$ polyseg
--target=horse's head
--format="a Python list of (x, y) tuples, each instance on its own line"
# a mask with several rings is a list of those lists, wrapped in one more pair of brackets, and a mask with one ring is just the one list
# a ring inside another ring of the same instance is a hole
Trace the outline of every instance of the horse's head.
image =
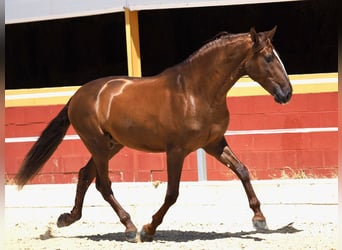
[(245, 68), (246, 72), (253, 80), (257, 82), (273, 96), (276, 102), (283, 104), (287, 103), (290, 99), (292, 95), (292, 87), (287, 74), (285, 68), (273, 46), (271, 42), (276, 30), (276, 26), (271, 30), (266, 32), (256, 33), (255, 29), (251, 27), (250, 33), (250, 37), (253, 44), (250, 52), (248, 56), (245, 64)]

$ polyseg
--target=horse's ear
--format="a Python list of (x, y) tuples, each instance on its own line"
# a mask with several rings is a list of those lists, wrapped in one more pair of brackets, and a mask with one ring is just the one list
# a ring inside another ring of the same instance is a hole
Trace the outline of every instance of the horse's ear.
[(273, 38), (277, 28), (277, 26), (276, 26), (271, 30), (266, 33), (268, 34), (266, 34), (270, 41), (272, 41)]
[(259, 37), (254, 27), (253, 26), (250, 30), (250, 35), (254, 45), (252, 46), (255, 48), (257, 48), (259, 45), (260, 44)]

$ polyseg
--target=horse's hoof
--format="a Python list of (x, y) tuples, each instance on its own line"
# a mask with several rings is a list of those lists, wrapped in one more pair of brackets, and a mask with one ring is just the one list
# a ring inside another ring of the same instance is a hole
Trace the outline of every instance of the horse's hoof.
[(265, 220), (253, 220), (253, 227), (258, 231), (267, 231), (268, 229), (268, 228), (267, 224)]
[(65, 213), (60, 215), (57, 221), (57, 226), (60, 227), (64, 227), (68, 226), (74, 222), (76, 221), (71, 217), (71, 214), (67, 213)]
[(139, 239), (137, 231), (128, 231), (130, 232), (125, 232), (125, 236), (126, 240), (127, 241), (131, 243), (135, 243), (139, 242)]
[(143, 227), (140, 232), (140, 241), (143, 242), (152, 242), (154, 237), (154, 235), (151, 235), (147, 233), (144, 229)]

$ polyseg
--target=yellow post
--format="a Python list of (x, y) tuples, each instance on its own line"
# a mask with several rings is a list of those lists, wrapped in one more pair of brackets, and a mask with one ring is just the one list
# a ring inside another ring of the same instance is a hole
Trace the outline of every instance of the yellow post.
[(127, 53), (128, 71), (128, 75), (131, 76), (137, 77), (141, 77), (141, 65), (140, 54), (139, 33), (138, 12), (136, 11), (130, 11), (129, 9), (125, 8), (125, 21), (126, 37)]

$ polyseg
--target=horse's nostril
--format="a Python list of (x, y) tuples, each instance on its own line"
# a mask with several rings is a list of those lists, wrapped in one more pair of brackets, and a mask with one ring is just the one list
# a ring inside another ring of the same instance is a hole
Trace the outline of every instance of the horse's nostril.
[(292, 92), (290, 91), (287, 95), (286, 97), (288, 102), (290, 100), (292, 96)]

